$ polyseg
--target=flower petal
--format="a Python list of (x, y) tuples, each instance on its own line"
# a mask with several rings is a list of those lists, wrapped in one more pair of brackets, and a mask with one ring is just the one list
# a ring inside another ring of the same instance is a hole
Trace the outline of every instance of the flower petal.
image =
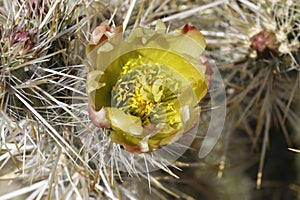
[(89, 43), (86, 47), (86, 54), (88, 54), (98, 45), (111, 38), (115, 35), (122, 32), (122, 28), (121, 26), (117, 27), (112, 27), (108, 25), (108, 21), (105, 21), (100, 24), (100, 25), (96, 27), (92, 33)]
[(110, 121), (113, 128), (119, 130), (120, 130), (128, 134), (136, 136), (142, 136), (143, 132), (143, 128), (141, 125), (141, 119), (137, 117), (127, 114), (124, 112), (116, 108), (106, 108), (106, 109), (108, 113), (108, 117)]

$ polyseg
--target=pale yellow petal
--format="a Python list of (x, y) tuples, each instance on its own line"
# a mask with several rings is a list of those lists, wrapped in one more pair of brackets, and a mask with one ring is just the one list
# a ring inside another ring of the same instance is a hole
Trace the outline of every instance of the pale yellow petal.
[(143, 128), (141, 124), (141, 119), (137, 117), (127, 114), (120, 110), (116, 108), (109, 108), (108, 111), (108, 116), (113, 128), (118, 129), (128, 134), (138, 136), (142, 136), (143, 132)]

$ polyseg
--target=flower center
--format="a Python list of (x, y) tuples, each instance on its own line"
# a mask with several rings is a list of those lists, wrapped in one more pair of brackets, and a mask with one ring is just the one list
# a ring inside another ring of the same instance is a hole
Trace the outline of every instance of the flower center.
[(181, 124), (181, 116), (179, 110), (180, 106), (177, 97), (180, 92), (180, 89), (184, 84), (183, 80), (177, 72), (165, 66), (154, 63), (147, 64), (143, 63), (138, 59), (127, 61), (127, 63), (122, 67), (123, 71), (121, 76), (115, 85), (112, 91), (112, 106), (118, 108), (128, 114), (130, 114), (140, 118), (142, 122), (142, 126), (153, 126), (157, 128), (168, 128), (178, 129)]

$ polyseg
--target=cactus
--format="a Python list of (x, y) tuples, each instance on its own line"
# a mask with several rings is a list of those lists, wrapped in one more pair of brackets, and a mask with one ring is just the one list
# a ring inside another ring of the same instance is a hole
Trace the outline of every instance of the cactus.
[[(297, 1), (270, 0), (210, 1), (199, 0), (155, 1), (134, 1), (32, 0), (0, 1), (0, 109), (0, 199), (140, 199), (144, 198), (159, 199), (240, 199), (241, 195), (246, 199), (272, 198), (272, 192), (276, 190), (278, 194), (290, 199), (299, 199), (299, 92), (299, 34), (300, 8)], [(182, 46), (167, 42), (181, 57), (172, 56), (173, 66), (166, 59), (162, 63), (150, 61), (140, 55), (148, 55), (155, 60), (166, 48), (157, 53), (144, 50), (133, 52), (133, 59), (121, 58), (126, 60), (118, 71), (111, 67), (118, 80), (113, 80), (106, 74), (97, 73), (97, 67), (101, 69), (101, 64), (91, 65), (90, 60), (94, 56), (99, 44), (111, 39), (111, 35), (125, 33), (122, 37), (134, 40), (140, 36), (138, 32), (131, 32), (136, 37), (130, 37), (131, 30), (149, 30), (149, 38), (153, 32), (157, 37), (171, 33), (195, 40), (204, 48), (200, 51), (195, 51), (196, 46)], [(214, 62), (221, 73), (226, 87), (227, 101), (227, 116), (222, 135), (213, 150), (204, 158), (198, 158), (199, 147), (205, 136), (212, 110), (219, 108), (210, 106), (209, 94), (214, 89), (209, 87), (214, 71), (208, 67)], [(192, 102), (188, 108), (190, 120), (183, 120), (183, 107), (159, 106), (163, 98), (179, 95), (188, 84), (194, 97), (187, 95), (184, 101)], [(101, 80), (115, 83), (109, 88), (114, 101), (107, 101), (119, 108), (116, 112), (107, 106), (100, 82), (90, 83), (91, 77), (103, 76)], [(135, 88), (124, 94), (121, 85), (133, 78), (141, 79), (141, 72), (155, 78), (151, 85), (147, 79), (133, 82)], [(185, 73), (177, 66), (187, 61), (201, 68)], [(197, 135), (191, 144), (179, 143), (183, 138)], [(165, 126), (155, 137), (153, 129), (161, 125), (163, 121)], [(177, 159), (170, 160), (163, 156), (163, 150)], [(137, 125), (136, 131), (127, 130), (128, 124)], [(138, 130), (151, 129), (147, 134)], [(168, 77), (176, 77), (169, 82), (165, 81)], [(155, 108), (157, 113), (164, 112), (160, 116), (154, 115)], [(173, 145), (176, 151), (170, 150), (168, 145)], [(191, 80), (191, 74), (195, 76), (196, 83)], [(96, 90), (96, 100), (91, 97)], [(105, 112), (99, 113), (104, 104)], [(273, 176), (280, 173), (283, 177)], [(184, 152), (177, 154), (183, 148)]]

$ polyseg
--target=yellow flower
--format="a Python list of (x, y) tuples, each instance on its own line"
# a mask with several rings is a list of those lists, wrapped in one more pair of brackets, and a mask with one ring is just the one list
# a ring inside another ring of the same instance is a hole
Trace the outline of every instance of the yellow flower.
[(120, 32), (120, 27), (112, 29), (101, 23), (102, 29), (101, 35), (92, 35), (98, 39), (87, 46), (87, 65), (88, 69), (87, 82), (87, 91), (89, 103), (88, 111), (90, 119), (96, 126), (109, 130), (111, 140), (123, 146), (129, 152), (150, 152), (176, 141), (197, 124), (200, 113), (199, 101), (206, 95), (208, 88), (208, 78), (206, 74), (206, 66), (200, 62), (199, 57), (205, 49), (205, 40), (201, 33), (194, 27), (187, 25), (173, 32), (165, 33), (166, 29), (162, 22), (158, 22), (155, 30), (141, 27), (133, 30), (127, 38), (123, 40), (124, 34)]

